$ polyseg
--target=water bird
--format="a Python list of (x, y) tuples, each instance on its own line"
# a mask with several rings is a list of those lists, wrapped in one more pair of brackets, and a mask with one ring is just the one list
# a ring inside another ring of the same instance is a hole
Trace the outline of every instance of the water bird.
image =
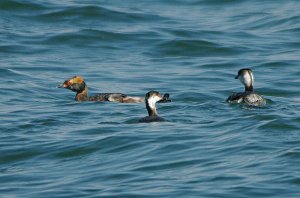
[(253, 86), (254, 82), (254, 78), (252, 70), (247, 68), (245, 68), (239, 70), (237, 75), (235, 78), (235, 79), (239, 79), (242, 84), (244, 85), (245, 89), (245, 91), (243, 92), (234, 93), (228, 97), (226, 101), (230, 103), (244, 103), (250, 106), (261, 106), (266, 105), (266, 100), (260, 95), (254, 92)]
[(94, 96), (88, 96), (88, 88), (84, 80), (81, 76), (74, 76), (63, 83), (57, 86), (59, 88), (65, 88), (70, 90), (74, 92), (76, 92), (75, 100), (78, 101), (108, 101), (112, 102), (131, 103), (139, 103), (144, 101), (144, 99), (140, 97), (136, 97), (128, 96), (124, 94), (120, 93), (101, 93)]
[(157, 115), (156, 104), (158, 102), (171, 102), (170, 97), (169, 99), (169, 94), (164, 94), (163, 96), (157, 91), (149, 91), (145, 96), (145, 102), (146, 108), (148, 112), (148, 116), (145, 117), (139, 120), (139, 122), (162, 122), (166, 121), (165, 119)]

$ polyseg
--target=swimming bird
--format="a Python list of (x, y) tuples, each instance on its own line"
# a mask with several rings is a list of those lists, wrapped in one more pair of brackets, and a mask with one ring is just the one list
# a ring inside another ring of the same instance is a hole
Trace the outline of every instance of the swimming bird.
[(226, 101), (230, 103), (243, 103), (243, 102), (250, 106), (261, 106), (266, 105), (266, 100), (260, 95), (254, 92), (253, 87), (254, 79), (252, 70), (247, 68), (245, 68), (239, 70), (237, 75), (235, 78), (235, 79), (239, 79), (244, 86), (245, 87), (245, 91), (243, 92), (234, 93), (230, 96), (228, 97)]
[(74, 92), (76, 92), (75, 100), (78, 101), (109, 101), (113, 102), (130, 103), (137, 103), (142, 102), (145, 100), (144, 99), (140, 97), (136, 97), (128, 96), (124, 94), (120, 93), (101, 93), (94, 96), (88, 96), (88, 88), (84, 80), (81, 76), (74, 76), (58, 86), (58, 88), (65, 88), (70, 90)]
[(145, 96), (145, 102), (146, 108), (148, 112), (148, 116), (145, 117), (139, 120), (139, 122), (160, 122), (167, 121), (163, 118), (158, 116), (156, 108), (156, 103), (159, 102), (171, 102), (171, 100), (169, 98), (169, 94), (164, 94), (164, 96), (163, 96), (157, 91), (149, 91)]

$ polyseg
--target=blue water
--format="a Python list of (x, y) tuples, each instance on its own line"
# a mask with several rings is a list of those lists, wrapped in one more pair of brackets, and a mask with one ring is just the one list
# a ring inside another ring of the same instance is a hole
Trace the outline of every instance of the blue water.
[[(300, 109), (299, 105), (300, 45), (300, 1), (216, 0), (147, 0), (143, 1), (125, 0), (50, 1), (40, 0), (0, 0), (0, 166), (0, 197), (199, 197), (300, 197)], [(134, 104), (79, 102), (74, 101), (74, 92), (55, 87), (74, 75), (84, 76), (91, 94), (106, 92), (120, 92), (136, 96), (144, 96), (150, 89), (171, 94), (172, 103), (158, 104), (158, 114), (169, 122), (138, 124), (139, 119), (147, 114), (144, 104)], [(234, 78), (238, 70), (245, 67), (253, 68), (255, 79), (255, 90), (268, 99), (268, 106), (261, 108), (249, 108), (245, 106), (228, 104), (224, 101), (231, 93), (243, 90), (242, 84)]]

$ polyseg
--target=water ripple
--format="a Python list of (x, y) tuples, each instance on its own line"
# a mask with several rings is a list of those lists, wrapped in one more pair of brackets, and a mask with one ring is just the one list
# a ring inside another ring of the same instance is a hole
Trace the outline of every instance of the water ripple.
[[(1, 0), (0, 5), (0, 22), (2, 26), (0, 33), (0, 117), (0, 173), (0, 193), (2, 197), (63, 197), (299, 197), (299, 130), (300, 126), (299, 89), (299, 43), (297, 39), (299, 31), (299, 1), (285, 1), (211, 0), (163, 1), (155, 0), (139, 2), (132, 0), (100, 1), (88, 0), (83, 2), (77, 0), (63, 1)], [(143, 97), (150, 89), (171, 94), (172, 103), (157, 104), (158, 114), (169, 121), (162, 123), (138, 123), (139, 119), (148, 114), (144, 103), (126, 104), (103, 102), (74, 102), (75, 93), (65, 89), (57, 89), (57, 85), (74, 75), (83, 75), (91, 95), (106, 92), (117, 92)], [(243, 91), (244, 87), (235, 77), (239, 68), (250, 67), (254, 72), (255, 81), (254, 88), (267, 99), (267, 107), (253, 108), (243, 105), (230, 105), (224, 101), (233, 92)]]

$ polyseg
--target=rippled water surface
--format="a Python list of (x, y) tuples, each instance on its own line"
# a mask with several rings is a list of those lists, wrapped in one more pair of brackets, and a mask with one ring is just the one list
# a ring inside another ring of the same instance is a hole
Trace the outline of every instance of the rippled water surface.
[[(0, 197), (220, 197), (300, 197), (300, 110), (299, 106), (300, 46), (300, 1), (216, 0), (147, 0), (143, 1), (125, 0), (50, 1), (40, 0), (0, 0), (0, 117)], [(150, 89), (171, 94), (172, 103), (158, 104), (158, 114), (169, 121), (162, 123), (138, 123), (139, 118), (146, 116), (145, 104), (127, 104), (100, 102), (74, 102), (74, 93), (68, 90), (55, 88), (58, 84), (75, 75), (82, 75), (89, 87), (90, 95), (103, 92), (119, 92), (143, 97)], [(228, 104), (224, 101), (232, 92), (243, 91), (243, 86), (234, 78), (239, 68), (250, 67), (254, 71), (256, 91), (264, 95), (268, 102), (267, 107), (257, 108)]]

